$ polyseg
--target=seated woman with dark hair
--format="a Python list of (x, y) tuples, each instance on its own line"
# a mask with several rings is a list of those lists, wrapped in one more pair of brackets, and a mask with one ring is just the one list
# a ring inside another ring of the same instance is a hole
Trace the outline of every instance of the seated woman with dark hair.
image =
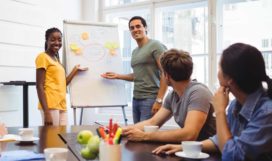
[[(224, 50), (220, 61), (218, 75), (220, 86), (213, 98), (213, 104), (216, 116), (216, 126), (217, 134), (211, 138), (203, 141), (203, 150), (209, 152), (214, 152), (219, 150), (222, 154), (222, 161), (241, 161), (246, 160), (265, 161), (272, 160), (272, 81), (266, 73), (264, 60), (260, 51), (254, 47), (243, 43), (236, 43)], [(158, 154), (162, 152), (169, 154), (182, 150), (181, 145), (172, 145), (168, 144), (157, 148), (152, 152)], [(230, 104), (227, 115), (225, 111), (229, 102), (229, 91), (233, 94), (235, 98)], [(267, 82), (267, 89), (263, 88), (262, 82)]]

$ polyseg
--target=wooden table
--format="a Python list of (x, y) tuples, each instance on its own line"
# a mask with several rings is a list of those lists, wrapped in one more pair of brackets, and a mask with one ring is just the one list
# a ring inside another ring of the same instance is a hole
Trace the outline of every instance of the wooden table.
[[(26, 143), (12, 142), (0, 142), (0, 148), (3, 153), (3, 151), (22, 150), (28, 150), (33, 151), (39, 153), (43, 153), (44, 148), (55, 147), (63, 147), (67, 148), (67, 146), (61, 139), (58, 134), (61, 133), (71, 132), (69, 127), (62, 126), (56, 127), (52, 126), (48, 127), (43, 126), (39, 127), (33, 127), (34, 129), (34, 135), (35, 137), (39, 137), (39, 140), (32, 143), (31, 142)], [(11, 134), (18, 134), (18, 128), (13, 127), (9, 127), (8, 129), (8, 133)], [(75, 156), (75, 155), (70, 152), (68, 155), (69, 161), (78, 161), (78, 160)]]
[[(76, 136), (78, 131), (85, 129), (91, 130), (95, 133), (96, 125), (92, 125), (90, 126), (58, 126), (60, 127), (50, 126), (46, 127), (44, 126), (38, 127), (34, 127), (34, 135), (40, 138), (38, 141), (34, 141), (34, 143), (28, 144), (22, 144), (15, 142), (10, 142), (0, 143), (1, 149), (2, 151), (21, 150), (30, 150), (35, 152), (42, 153), (45, 148), (52, 147), (67, 147), (70, 151), (68, 155), (68, 161), (85, 161), (79, 154), (80, 149), (80, 145), (76, 141)], [(160, 145), (164, 145), (162, 143), (146, 142), (133, 142), (127, 141), (125, 137), (121, 142), (122, 148), (122, 161), (185, 161), (186, 159), (174, 156), (175, 155), (165, 156), (167, 155), (161, 156), (152, 154), (151, 151)], [(216, 161), (220, 160), (220, 156), (213, 154), (208, 158), (203, 161)], [(8, 128), (9, 134), (18, 134), (18, 128)]]
[[(152, 150), (161, 145), (165, 145), (163, 143), (153, 142), (133, 142), (129, 141), (125, 138), (123, 138), (121, 143), (122, 149), (122, 161), (178, 161), (193, 160), (191, 159), (187, 159), (178, 157), (174, 155), (158, 155), (152, 154)], [(79, 144), (77, 143), (76, 139), (77, 133), (63, 133), (59, 135), (66, 143), (70, 149), (78, 159), (80, 161), (85, 161), (80, 155), (80, 150), (81, 148)], [(205, 159), (202, 160), (206, 161), (219, 161), (221, 157), (217, 154), (211, 154), (209, 158)], [(98, 126), (97, 125), (93, 125), (91, 126), (87, 126), (84, 128), (90, 130), (94, 133), (96, 133), (95, 130)], [(73, 131), (77, 131), (79, 129), (75, 130), (75, 129), (79, 127), (74, 127)], [(95, 161), (99, 161), (97, 158)]]

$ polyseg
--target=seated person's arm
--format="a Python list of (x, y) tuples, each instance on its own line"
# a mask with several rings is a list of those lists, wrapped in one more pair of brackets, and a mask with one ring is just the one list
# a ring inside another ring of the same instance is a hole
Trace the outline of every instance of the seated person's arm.
[(210, 153), (219, 152), (218, 148), (216, 146), (210, 139), (205, 139), (207, 140), (202, 141), (203, 145), (202, 147), (202, 151)]
[(161, 126), (162, 124), (163, 123), (169, 119), (171, 115), (170, 111), (164, 108), (161, 108), (157, 114), (150, 119), (148, 120), (135, 125), (133, 126), (138, 128), (140, 128), (138, 129), (133, 128), (129, 128), (124, 130), (124, 134), (127, 135), (129, 140), (138, 141), (152, 141), (167, 142), (176, 143), (185, 140), (196, 140), (205, 122), (207, 117), (206, 113), (200, 111), (194, 110), (188, 112), (186, 118), (184, 128), (177, 129), (164, 131), (160, 131), (148, 133), (146, 133), (139, 129), (144, 129), (143, 128), (144, 125), (157, 125)]
[(184, 126), (183, 128), (173, 130), (161, 131), (151, 133), (147, 133), (145, 140), (155, 141), (166, 142), (173, 142), (171, 143), (177, 142), (175, 143), (180, 142), (184, 140), (196, 140), (206, 120), (207, 116), (207, 114), (203, 112), (195, 110), (192, 110), (187, 113), (187, 114)]
[[(153, 125), (162, 126), (166, 121), (170, 119), (172, 115), (170, 110), (169, 110), (165, 108), (160, 108), (158, 112), (151, 118), (147, 120), (137, 123), (138, 124), (128, 126), (123, 128), (123, 134), (126, 135), (130, 135), (130, 136), (132, 139), (134, 135), (132, 134), (137, 133), (141, 133), (142, 135), (144, 134), (143, 130), (145, 125)], [(145, 139), (143, 138), (139, 140), (138, 141)]]
[[(182, 151), (182, 146), (179, 144), (169, 144), (161, 146), (160, 146), (153, 150), (152, 153), (156, 154), (160, 154), (163, 153), (168, 154), (166, 155), (172, 154), (178, 151)], [(203, 145), (202, 151), (208, 152), (210, 153), (214, 152), (218, 152), (218, 150), (213, 142), (209, 139), (202, 141)]]

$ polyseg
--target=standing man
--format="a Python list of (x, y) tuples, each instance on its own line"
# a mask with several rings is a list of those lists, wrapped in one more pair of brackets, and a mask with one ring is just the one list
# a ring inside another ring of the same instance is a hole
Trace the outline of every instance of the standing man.
[[(212, 116), (213, 110), (211, 102), (212, 94), (208, 88), (204, 84), (191, 80), (191, 76), (193, 69), (193, 64), (191, 56), (186, 52), (173, 49), (165, 52), (160, 60), (163, 70), (163, 74), (168, 85), (173, 87), (173, 91), (169, 92), (166, 97), (162, 107), (152, 118), (138, 123), (134, 125), (123, 128), (122, 134), (127, 136), (128, 140), (137, 141), (146, 141), (173, 142), (177, 143), (178, 142), (192, 140), (201, 140), (206, 139), (215, 134), (215, 118)], [(161, 127), (164, 123), (172, 117), (173, 116), (175, 121), (180, 127), (180, 128), (162, 131), (150, 132), (144, 132), (143, 130), (145, 125), (156, 125)]]
[(130, 19), (128, 24), (132, 37), (136, 40), (138, 47), (134, 49), (132, 53), (131, 66), (133, 70), (133, 73), (127, 74), (119, 74), (111, 72), (107, 72), (101, 75), (103, 77), (109, 79), (119, 79), (134, 82), (133, 101), (133, 117), (134, 123), (148, 119), (160, 109), (164, 95), (166, 91), (167, 87), (164, 77), (161, 73), (161, 67), (159, 59), (160, 55), (166, 50), (166, 47), (158, 41), (151, 39), (147, 37), (147, 25), (145, 19), (139, 16), (135, 16)]

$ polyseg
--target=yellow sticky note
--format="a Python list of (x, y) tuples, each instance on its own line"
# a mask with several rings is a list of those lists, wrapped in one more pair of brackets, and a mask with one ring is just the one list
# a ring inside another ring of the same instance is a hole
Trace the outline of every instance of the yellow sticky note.
[(77, 44), (73, 43), (71, 44), (70, 45), (70, 49), (75, 52), (76, 51), (77, 51), (79, 47), (78, 46)]
[(105, 48), (110, 49), (111, 47), (111, 43), (107, 42), (106, 41)]
[(112, 44), (112, 48), (116, 49), (119, 48), (119, 44), (115, 42), (113, 43)]

